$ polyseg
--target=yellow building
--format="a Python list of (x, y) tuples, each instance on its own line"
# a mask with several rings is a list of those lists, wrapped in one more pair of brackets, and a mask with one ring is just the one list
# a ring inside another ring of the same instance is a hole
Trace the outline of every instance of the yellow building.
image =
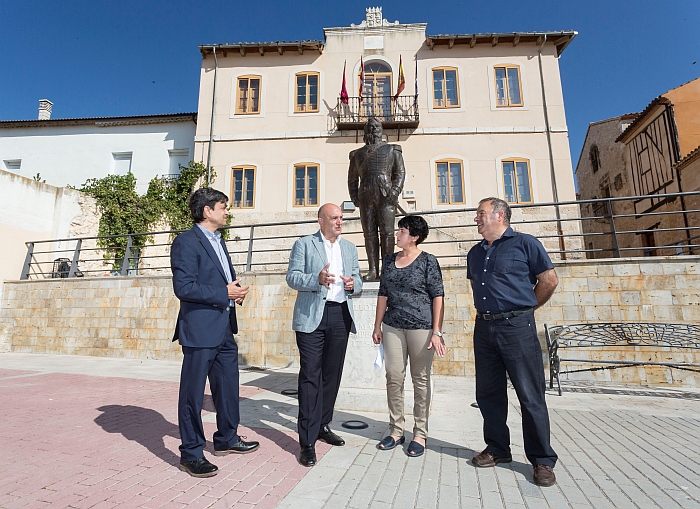
[[(387, 141), (401, 145), (406, 167), (406, 181), (400, 203), (407, 210), (443, 210), (476, 206), (480, 198), (494, 195), (516, 204), (574, 200), (575, 195), (558, 59), (577, 32), (561, 32), (447, 35), (426, 36), (426, 24), (391, 23), (382, 18), (381, 8), (366, 10), (366, 19), (354, 26), (324, 29), (324, 40), (203, 45), (195, 158), (211, 165), (217, 176), (214, 186), (229, 194), (237, 222), (254, 222), (311, 217), (323, 202), (341, 203), (350, 199), (347, 187), (348, 153), (362, 145), (362, 124), (371, 114), (381, 119)], [(349, 99), (347, 105), (339, 100), (344, 78)], [(402, 66), (406, 87), (396, 94)]]

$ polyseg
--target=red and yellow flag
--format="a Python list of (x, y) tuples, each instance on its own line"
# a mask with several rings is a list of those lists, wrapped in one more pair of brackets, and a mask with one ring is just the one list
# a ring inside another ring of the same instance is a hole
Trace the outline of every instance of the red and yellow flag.
[(400, 55), (399, 73), (397, 89), (397, 91), (394, 97), (395, 101), (404, 89), (405, 87), (405, 80), (404, 69), (402, 63), (402, 58)]

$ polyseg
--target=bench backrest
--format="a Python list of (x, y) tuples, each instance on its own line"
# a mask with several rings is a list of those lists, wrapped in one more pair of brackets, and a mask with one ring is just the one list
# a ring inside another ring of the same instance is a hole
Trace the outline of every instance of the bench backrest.
[(588, 323), (586, 324), (576, 324), (552, 326), (545, 325), (547, 344), (550, 349), (555, 342), (559, 348), (617, 346), (643, 346), (685, 348), (700, 348), (700, 325), (690, 324), (650, 323)]

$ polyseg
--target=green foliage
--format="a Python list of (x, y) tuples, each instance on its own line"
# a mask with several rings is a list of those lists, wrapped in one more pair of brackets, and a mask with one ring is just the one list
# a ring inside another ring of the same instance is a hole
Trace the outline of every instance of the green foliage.
[[(116, 235), (116, 237), (98, 240), (98, 246), (105, 248), (104, 258), (114, 260), (114, 269), (119, 271), (125, 252), (128, 238), (125, 234), (150, 232), (158, 222), (165, 219), (173, 230), (183, 230), (192, 227), (192, 221), (188, 206), (188, 198), (196, 187), (207, 187), (206, 168), (202, 163), (191, 161), (187, 167), (180, 166), (181, 173), (177, 179), (166, 179), (156, 176), (149, 183), (148, 189), (145, 195), (139, 196), (135, 190), (136, 178), (130, 173), (123, 175), (109, 175), (101, 179), (90, 179), (77, 189), (94, 197), (101, 214), (98, 236)], [(137, 252), (151, 240), (151, 236), (140, 235), (132, 237), (132, 250)], [(212, 171), (212, 180), (215, 175)]]
[(32, 178), (36, 181), (41, 183), (45, 183), (47, 181), (44, 179), (42, 179), (40, 173), (38, 173)]

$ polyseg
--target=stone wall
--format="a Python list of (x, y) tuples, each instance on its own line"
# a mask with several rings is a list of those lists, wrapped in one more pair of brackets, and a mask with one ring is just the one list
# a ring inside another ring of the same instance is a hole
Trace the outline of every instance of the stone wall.
[[(13, 351), (158, 359), (176, 359), (181, 357), (180, 347), (170, 341), (178, 308), (169, 276), (130, 278), (115, 277), (60, 280), (11, 281), (4, 284), (0, 312), (0, 351), (3, 343)], [(656, 322), (697, 323), (700, 319), (700, 256), (602, 260), (581, 260), (556, 262), (560, 285), (550, 302), (537, 312), (538, 328), (543, 342), (543, 325), (589, 322)], [(242, 362), (251, 365), (278, 367), (299, 364), (291, 324), (295, 292), (288, 288), (282, 272), (243, 273), (243, 282), (252, 286), (244, 307), (238, 308), (240, 331), (238, 339)], [(471, 291), (464, 266), (443, 267), (446, 297), (444, 331), (449, 349), (445, 360), (435, 359), (434, 370), (438, 374), (469, 375), (474, 374), (472, 340), (474, 314)], [(583, 378), (649, 383), (656, 382), (700, 385), (700, 376), (663, 368), (626, 368), (589, 374)], [(678, 354), (695, 363), (700, 363), (700, 351), (675, 352), (665, 349), (666, 358)], [(634, 347), (625, 347), (618, 353), (601, 352), (600, 355), (638, 355)]]

